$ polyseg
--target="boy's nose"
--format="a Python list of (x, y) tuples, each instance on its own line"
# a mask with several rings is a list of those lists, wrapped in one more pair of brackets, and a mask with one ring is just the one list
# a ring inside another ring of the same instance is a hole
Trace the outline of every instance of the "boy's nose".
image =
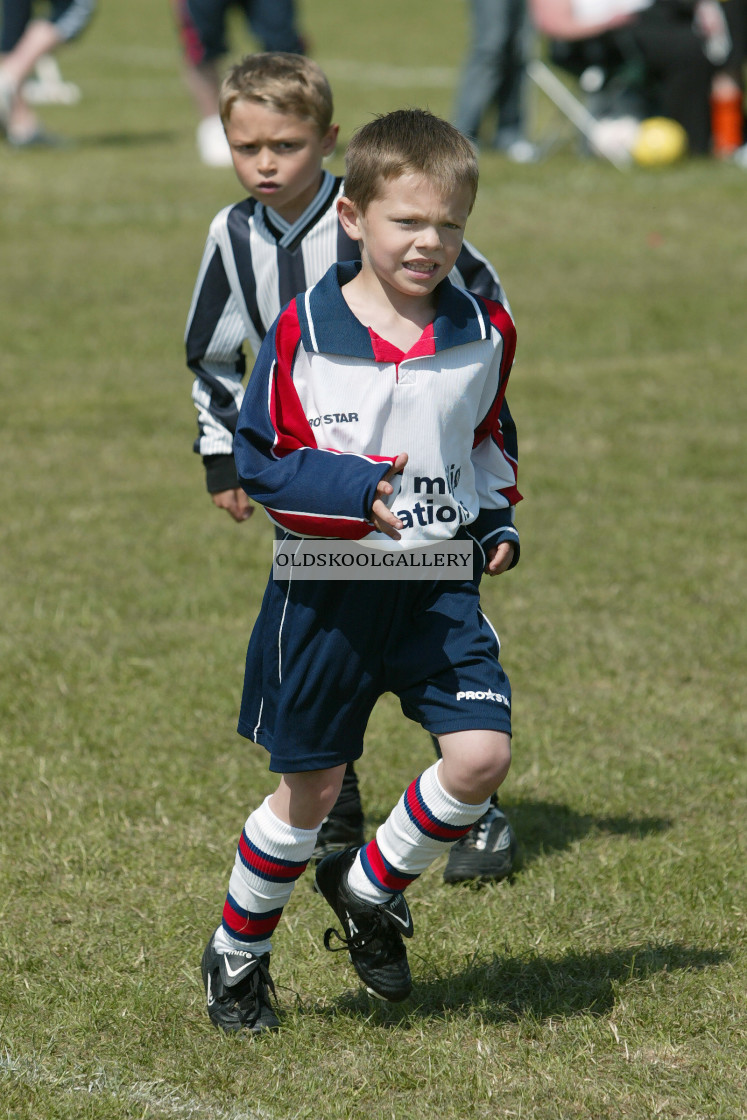
[(273, 152), (268, 148), (264, 148), (260, 150), (257, 160), (257, 166), (262, 172), (274, 170), (275, 163)]
[(420, 230), (419, 244), (424, 247), (433, 248), (440, 248), (442, 243), (441, 240), (440, 231), (435, 227), (429, 226), (425, 226)]

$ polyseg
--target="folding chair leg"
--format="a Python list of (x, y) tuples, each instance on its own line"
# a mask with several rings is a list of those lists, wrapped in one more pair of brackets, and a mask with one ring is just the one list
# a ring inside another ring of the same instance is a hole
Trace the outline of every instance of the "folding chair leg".
[(527, 75), (535, 84), (579, 131), (586, 138), (593, 149), (598, 155), (606, 159), (619, 170), (625, 172), (630, 163), (613, 152), (604, 149), (597, 141), (599, 122), (556, 76), (549, 67), (539, 60), (533, 59), (527, 63)]

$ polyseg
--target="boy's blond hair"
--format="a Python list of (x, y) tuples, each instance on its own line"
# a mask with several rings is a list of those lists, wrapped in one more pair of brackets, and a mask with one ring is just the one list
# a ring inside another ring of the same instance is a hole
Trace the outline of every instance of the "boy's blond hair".
[(266, 52), (248, 55), (230, 69), (221, 87), (219, 109), (224, 126), (228, 124), (232, 109), (238, 101), (251, 101), (277, 112), (313, 120), (323, 137), (332, 125), (333, 109), (332, 91), (326, 77), (318, 65), (305, 56), (284, 52)]
[(448, 122), (423, 109), (402, 109), (376, 118), (355, 132), (346, 150), (345, 194), (362, 214), (378, 195), (384, 182), (408, 174), (423, 175), (448, 195), (467, 185), (471, 193), (470, 211), (475, 199), (478, 182), (478, 161), (475, 149), (468, 139)]

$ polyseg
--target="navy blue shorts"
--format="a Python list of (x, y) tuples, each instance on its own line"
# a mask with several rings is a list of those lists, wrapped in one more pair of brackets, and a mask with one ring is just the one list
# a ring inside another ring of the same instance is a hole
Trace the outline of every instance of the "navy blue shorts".
[(435, 735), (461, 730), (490, 729), (510, 734), (511, 687), (499, 661), (500, 644), (497, 635), (480, 609), (478, 581), (350, 582), (308, 581), (275, 581), (271, 578), (249, 643), (238, 732), (265, 747), (271, 755), (270, 770), (280, 773), (325, 769), (360, 758), (368, 719), (379, 695), (391, 691), (398, 696), (404, 714)]
[(295, 24), (294, 0), (171, 0), (173, 6), (187, 59), (195, 66), (214, 60), (228, 52), (227, 31), (228, 9), (237, 6), (243, 11), (252, 34), (259, 40), (262, 50), (303, 53), (303, 44)]
[[(69, 41), (79, 35), (91, 20), (97, 0), (50, 0), (46, 11), (39, 14), (39, 18), (49, 19), (55, 26), (63, 42)], [(0, 42), (0, 53), (8, 53), (16, 46), (32, 17), (32, 0), (4, 0), (2, 7)]]

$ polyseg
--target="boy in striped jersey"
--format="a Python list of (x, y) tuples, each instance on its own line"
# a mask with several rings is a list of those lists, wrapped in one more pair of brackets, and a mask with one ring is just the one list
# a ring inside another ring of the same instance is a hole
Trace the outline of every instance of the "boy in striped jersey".
[[(234, 433), (244, 391), (245, 361), (243, 346), (246, 341), (255, 355), (282, 307), (321, 278), (333, 263), (359, 260), (360, 244), (349, 236), (338, 218), (337, 204), (343, 193), (343, 181), (323, 169), (323, 161), (335, 148), (339, 127), (333, 123), (333, 98), (327, 79), (316, 63), (301, 55), (278, 52), (250, 55), (231, 70), (222, 86), (220, 108), (238, 179), (250, 197), (221, 211), (213, 220), (197, 278), (186, 329), (187, 363), (195, 375), (192, 396), (198, 412), (198, 436), (193, 449), (202, 456), (211, 501), (238, 522), (248, 520), (254, 508), (238, 481), (233, 453)], [(504, 879), (511, 871), (517, 843), (507, 819), (494, 800), (485, 815), (450, 853), (444, 876), (450, 882), (476, 878)], [(363, 840), (363, 816), (355, 767), (350, 762), (339, 799), (319, 833), (317, 856)], [(449, 276), (453, 283), (508, 306), (499, 279), (486, 260), (465, 241)], [(514, 426), (505, 401), (500, 419), (507, 453), (516, 455)]]
[[(499, 642), (479, 606), (480, 575), (504, 573), (519, 559), (512, 511), (518, 500), (515, 459), (505, 449), (500, 416), (515, 349), (515, 325), (502, 303), (476, 297), (449, 282), (477, 191), (477, 160), (473, 147), (453, 126), (421, 110), (401, 110), (365, 124), (348, 146), (345, 192), (336, 205), (343, 229), (361, 245), (361, 261), (334, 264), (321, 281), (285, 306), (263, 343), (237, 420), (235, 457), (240, 482), (287, 538), (355, 539), (377, 555), (404, 558), (423, 542), (464, 541), (475, 561), (468, 578), (374, 582), (270, 578), (248, 648), (239, 731), (267, 748), (279, 786), (249, 817), (242, 832), (220, 924), (204, 949), (202, 970), (211, 1021), (225, 1030), (267, 1031), (279, 1026), (269, 995), (271, 939), (295, 883), (311, 860), (322, 820), (336, 802), (347, 762), (361, 756), (365, 726), (378, 697), (386, 690), (397, 694), (404, 713), (438, 737), (442, 757), (411, 782), (370, 843), (325, 856), (316, 869), (316, 884), (343, 927), (324, 934), (328, 950), (336, 936), (370, 994), (392, 1001), (405, 1000), (413, 987), (403, 939), (414, 933), (403, 891), (479, 820), (510, 767), (511, 688), (499, 661)], [(423, 516), (422, 485), (426, 479), (432, 516)]]

